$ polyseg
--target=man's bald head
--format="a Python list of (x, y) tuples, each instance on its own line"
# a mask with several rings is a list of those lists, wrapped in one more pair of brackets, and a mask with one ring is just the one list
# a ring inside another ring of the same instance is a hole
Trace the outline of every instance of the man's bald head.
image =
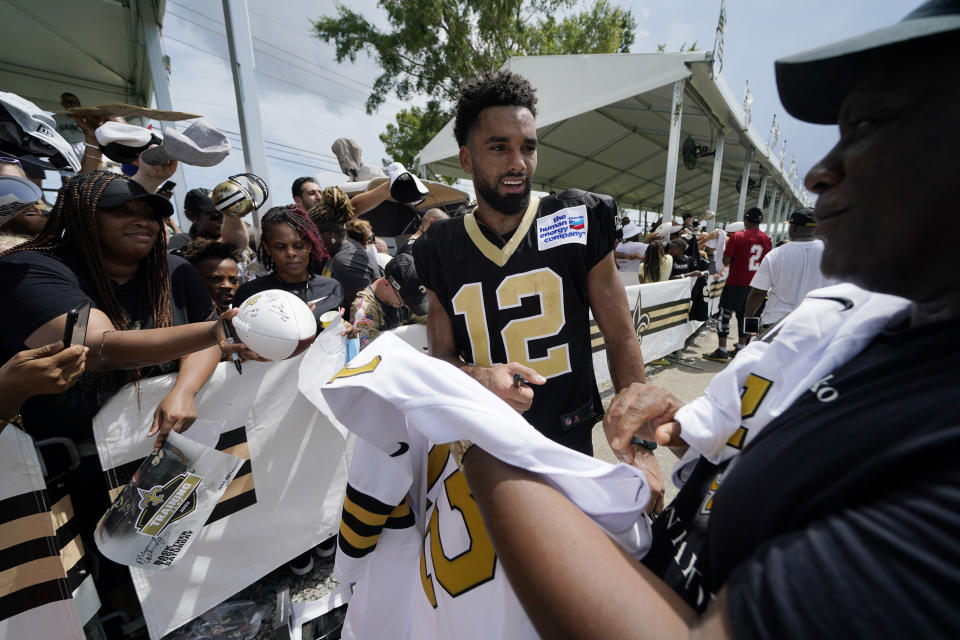
[(441, 209), (437, 208), (431, 208), (424, 213), (420, 227), (421, 231), (426, 231), (435, 221), (440, 220), (448, 219), (449, 215)]

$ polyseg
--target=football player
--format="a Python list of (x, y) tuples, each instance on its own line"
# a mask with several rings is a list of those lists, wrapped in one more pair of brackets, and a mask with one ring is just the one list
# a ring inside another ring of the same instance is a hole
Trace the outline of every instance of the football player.
[[(518, 74), (502, 71), (481, 76), (465, 84), (458, 101), (454, 128), (462, 169), (472, 177), (478, 202), (475, 211), (463, 217), (437, 221), (413, 247), (417, 270), (429, 293), (428, 336), (432, 355), (459, 366), (521, 413), (537, 429), (557, 442), (592, 456), (592, 427), (604, 415), (593, 370), (590, 334), (590, 311), (603, 335), (614, 389), (644, 382), (644, 364), (613, 253), (617, 205), (611, 197), (573, 189), (542, 198), (531, 197), (531, 181), (537, 166), (536, 98), (529, 82)], [(630, 438), (610, 442), (618, 458), (643, 468), (662, 497), (663, 482), (651, 451), (630, 444)], [(648, 386), (637, 402), (645, 402), (647, 393), (663, 402), (670, 394)]]

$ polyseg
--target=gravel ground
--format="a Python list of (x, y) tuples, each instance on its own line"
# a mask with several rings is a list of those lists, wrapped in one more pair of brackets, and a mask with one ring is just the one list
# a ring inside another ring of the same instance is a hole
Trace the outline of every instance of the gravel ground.
[[(292, 602), (304, 602), (317, 599), (331, 592), (338, 584), (332, 579), (333, 557), (321, 558), (314, 553), (314, 570), (305, 576), (295, 576), (286, 565), (281, 566), (260, 580), (239, 592), (232, 599), (253, 600), (269, 611), (264, 620), (264, 624), (257, 638), (265, 640), (273, 638), (272, 621), (278, 591), (288, 587)], [(717, 347), (716, 332), (705, 330), (692, 340), (687, 348), (677, 354), (677, 359), (665, 365), (647, 366), (647, 382), (667, 388), (682, 401), (687, 402), (701, 394), (710, 380), (724, 365), (701, 358), (700, 354), (712, 352)], [(678, 491), (669, 481), (671, 471), (677, 459), (669, 450), (660, 447), (655, 454), (667, 484), (666, 502), (671, 501)], [(595, 457), (615, 464), (616, 460), (606, 441), (601, 424), (597, 424), (593, 433)], [(610, 383), (602, 384), (600, 389), (605, 409), (614, 395)]]

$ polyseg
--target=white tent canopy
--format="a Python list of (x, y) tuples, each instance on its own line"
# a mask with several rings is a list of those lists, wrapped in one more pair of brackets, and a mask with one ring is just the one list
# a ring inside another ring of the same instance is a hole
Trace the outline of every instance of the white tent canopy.
[[(62, 92), (74, 93), (88, 106), (113, 102), (148, 106), (152, 93), (150, 68), (146, 62), (145, 41), (140, 22), (146, 18), (140, 11), (141, 3), (112, 1), (85, 2), (65, 1), (31, 2), (27, 0), (9, 0), (0, 4), (0, 42), (4, 43), (0, 57), (0, 89), (18, 94), (45, 109), (60, 111), (59, 97)], [(163, 16), (163, 0), (156, 7), (157, 15)]]
[[(675, 84), (682, 81), (682, 115), (678, 124), (681, 143), (691, 136), (697, 146), (713, 152), (722, 138), (722, 159), (719, 176), (717, 208), (718, 220), (737, 219), (740, 198), (737, 186), (752, 155), (745, 207), (757, 206), (766, 176), (763, 209), (784, 209), (780, 202), (794, 203), (802, 200), (762, 135), (748, 122), (748, 115), (721, 78), (711, 79), (712, 57), (708, 52), (623, 54), (520, 57), (509, 60), (505, 67), (527, 78), (537, 90), (538, 164), (533, 181), (535, 189), (549, 191), (577, 188), (613, 195), (621, 206), (660, 211), (664, 205)], [(680, 152), (674, 151), (677, 165), (673, 214), (689, 211), (699, 216), (709, 205), (714, 162), (711, 156), (701, 157), (693, 170), (685, 168)], [(465, 177), (458, 161), (451, 120), (419, 154), (420, 161), (429, 171), (446, 176)]]

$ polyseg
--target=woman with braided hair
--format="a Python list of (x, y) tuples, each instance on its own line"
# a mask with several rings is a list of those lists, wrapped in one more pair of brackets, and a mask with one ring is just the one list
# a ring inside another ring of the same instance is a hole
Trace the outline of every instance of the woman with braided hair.
[(348, 196), (339, 187), (327, 187), (323, 192), (319, 201), (310, 208), (309, 214), (320, 233), (320, 239), (331, 257), (322, 274), (338, 281), (343, 288), (345, 294), (340, 305), (349, 309), (357, 294), (382, 275), (382, 270), (377, 263), (372, 260), (361, 245), (347, 236), (346, 223), (355, 217), (355, 211)]
[[(108, 504), (106, 488), (92, 441), (92, 418), (108, 399), (124, 385), (151, 373), (180, 369), (175, 385), (155, 409), (153, 423), (146, 437), (158, 435), (156, 447), (171, 429), (182, 432), (197, 418), (194, 397), (219, 362), (222, 325), (213, 314), (213, 304), (197, 272), (183, 258), (167, 255), (163, 219), (173, 213), (168, 201), (144, 189), (138, 182), (109, 172), (93, 172), (66, 179), (43, 231), (35, 238), (0, 254), (0, 297), (7, 308), (0, 333), (0, 362), (17, 352), (55, 342), (64, 334), (66, 314), (72, 309), (92, 302), (85, 342), (89, 348), (85, 372), (74, 386), (61, 394), (36, 396), (22, 404), (21, 415), (24, 428), (37, 440), (58, 436), (72, 439), (83, 456), (76, 480), (85, 489), (73, 496), (82, 531), (89, 533)], [(51, 474), (61, 471), (57, 461), (46, 460)]]
[(271, 273), (241, 285), (234, 296), (234, 305), (238, 306), (252, 295), (270, 289), (282, 289), (295, 294), (311, 306), (320, 327), (319, 316), (325, 312), (338, 307), (343, 296), (343, 289), (337, 281), (319, 274), (328, 260), (329, 256), (313, 223), (295, 204), (271, 208), (261, 220), (261, 239), (258, 249), (259, 262)]

